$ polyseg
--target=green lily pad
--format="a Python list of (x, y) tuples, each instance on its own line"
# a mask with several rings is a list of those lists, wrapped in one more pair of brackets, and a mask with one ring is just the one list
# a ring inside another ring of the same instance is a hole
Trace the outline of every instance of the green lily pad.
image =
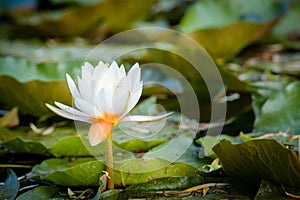
[[(37, 165), (32, 169), (31, 178), (44, 181), (48, 181), (58, 185), (73, 186), (95, 186), (99, 185), (99, 181), (100, 173), (105, 169), (105, 165), (100, 161), (94, 158), (75, 158), (75, 160), (71, 160), (68, 158), (53, 158), (45, 161), (39, 165)], [(197, 169), (188, 163), (180, 162), (172, 163), (166, 160), (160, 159), (143, 159), (138, 158), (116, 163), (115, 162), (116, 168), (114, 171), (115, 175), (115, 186), (125, 186), (145, 182), (156, 179), (167, 177), (178, 177), (193, 176), (197, 175)]]
[[(74, 6), (64, 9), (40, 13), (26, 17), (18, 18), (17, 24), (13, 29), (13, 33), (17, 33), (19, 38), (20, 36), (33, 37), (52, 37), (75, 36), (85, 34), (95, 29), (101, 25), (106, 27), (105, 30), (116, 32), (124, 30), (131, 27), (133, 23), (142, 18), (146, 15), (148, 10), (154, 2), (153, 0), (147, 1), (148, 2), (133, 1), (133, 5), (123, 1), (118, 0), (113, 2), (108, 0), (104, 0), (91, 5)], [(121, 12), (116, 8), (121, 8), (127, 11), (125, 12)], [(82, 22), (82, 16), (86, 19)]]
[(299, 22), (298, 24), (299, 14), (300, 4), (298, 1), (294, 1), (289, 7), (289, 10), (282, 18), (279, 22), (278, 24), (273, 30), (271, 34), (271, 36), (274, 36), (276, 40), (284, 41), (291, 40), (298, 40), (292, 36), (295, 34), (300, 30)]
[[(171, 116), (166, 119), (155, 122), (135, 123), (130, 122), (128, 123), (122, 123), (117, 127), (113, 128), (113, 140), (116, 145), (125, 150), (135, 152), (142, 152), (147, 151), (152, 148), (167, 142), (176, 136), (181, 134), (182, 130), (180, 131), (178, 124), (182, 121), (186, 121), (184, 122), (196, 125), (196, 122), (187, 118), (183, 116), (179, 113), (174, 113), (174, 115), (179, 115), (174, 117)], [(151, 97), (138, 104), (130, 113), (130, 115), (157, 115), (161, 114), (159, 107), (157, 104), (157, 97)], [(184, 135), (187, 136), (190, 144), (192, 139), (195, 133), (189, 132), (189, 134)]]
[(137, 159), (125, 161), (121, 166), (122, 171), (120, 171), (121, 180), (123, 186), (129, 185), (146, 182), (155, 179), (167, 177), (190, 176), (197, 176), (197, 169), (191, 165), (187, 163), (180, 162), (176, 162), (172, 163), (166, 160), (155, 158), (143, 159), (137, 158)]
[[(52, 103), (56, 101), (69, 104), (71, 103), (71, 97), (64, 77), (66, 72), (74, 72), (75, 68), (70, 64), (62, 63), (58, 64), (54, 63), (34, 64), (24, 59), (8, 57), (0, 57), (0, 84), (0, 90), (1, 96), (0, 103), (2, 103), (11, 106), (17, 106), (21, 112), (31, 115), (38, 116), (49, 113), (51, 111), (45, 106), (45, 102)], [(48, 91), (46, 92), (40, 92), (42, 91)]]
[(234, 144), (240, 143), (240, 141), (238, 141), (237, 137), (231, 136), (224, 134), (222, 134), (218, 136), (213, 136), (209, 135), (202, 137), (198, 138), (195, 142), (203, 147), (199, 154), (199, 158), (200, 157), (208, 156), (207, 157), (215, 158), (216, 156), (212, 148), (222, 140), (226, 139), (227, 140)]
[(264, 27), (260, 24), (252, 22), (239, 21), (228, 25), (221, 28), (215, 28), (203, 29), (197, 30), (188, 34), (190, 36), (202, 45), (209, 54), (215, 59), (230, 59), (238, 53), (245, 47), (251, 43), (257, 35)]
[[(268, 96), (264, 102), (262, 98), (258, 99), (258, 103), (256, 107), (256, 112), (257, 116), (256, 117), (254, 126), (256, 131), (265, 132), (272, 132), (287, 131), (292, 134), (296, 134), (300, 131), (299, 127), (300, 119), (300, 115), (298, 111), (300, 108), (300, 104), (299, 100), (300, 96), (300, 82), (296, 81), (288, 84), (284, 88), (282, 84), (275, 84), (279, 85), (273, 95)], [(270, 90), (268, 93), (272, 93)], [(260, 111), (258, 109), (260, 105)], [(257, 92), (262, 91), (261, 89)], [(281, 90), (277, 90), (281, 88)]]
[(276, 20), (271, 21), (280, 14), (278, 11), (281, 5), (275, 1), (270, 1), (262, 2), (258, 0), (240, 3), (240, 1), (232, 0), (205, 0), (196, 3), (188, 9), (179, 26), (183, 32), (187, 33), (203, 46), (210, 54), (213, 58), (230, 59), (246, 46), (255, 40), (262, 38), (265, 34), (269, 32), (276, 22)]
[(35, 188), (24, 193), (19, 196), (18, 196), (16, 200), (20, 200), (37, 199), (49, 199), (54, 196), (54, 195), (58, 193), (58, 188), (54, 186), (42, 186)]
[(192, 187), (196, 185), (199, 185), (203, 183), (203, 179), (204, 178), (195, 176), (189, 177), (190, 176), (187, 176), (183, 177), (169, 177), (151, 180), (145, 183), (141, 183), (133, 185), (127, 188), (126, 187), (126, 192), (130, 193), (135, 191), (140, 193), (143, 192), (147, 193), (148, 192), (170, 190), (183, 190)]
[(49, 181), (53, 183), (58, 185), (71, 186), (99, 186), (99, 181), (100, 173), (105, 170), (105, 165), (100, 161), (93, 158), (77, 158), (73, 161), (68, 158), (58, 159), (60, 158), (53, 158), (55, 159), (50, 159), (43, 162), (39, 165), (35, 166), (32, 170), (31, 177), (38, 180)]
[(276, 141), (271, 139), (262, 139), (260, 140), (254, 140), (235, 145), (232, 145), (229, 141), (225, 140), (222, 141), (213, 148), (214, 151), (221, 161), (224, 172), (229, 175), (238, 177), (253, 183), (259, 184), (261, 180), (266, 180), (273, 184), (296, 187), (300, 187), (300, 161), (295, 152), (287, 149)]
[[(178, 131), (178, 127), (175, 124), (165, 125), (158, 133), (153, 125), (153, 124), (149, 127), (146, 125), (149, 128), (134, 128), (135, 126), (130, 123), (128, 126), (122, 125), (122, 129), (114, 129), (113, 134), (113, 140), (116, 145), (123, 149), (128, 151), (139, 152), (148, 150), (154, 147), (169, 141), (171, 139), (176, 136), (176, 135)], [(129, 131), (131, 131), (131, 134), (134, 130), (135, 132), (133, 136), (133, 134), (131, 135), (125, 133)], [(140, 131), (141, 133), (138, 132)], [(146, 136), (149, 135), (151, 136)]]
[(264, 82), (254, 82), (249, 84), (248, 87), (253, 97), (253, 100), (252, 105), (254, 113), (256, 116), (257, 118), (260, 114), (261, 110), (261, 108), (266, 101), (273, 95), (282, 90), (288, 83), (284, 81), (279, 82), (271, 81), (268, 81)]
[[(74, 138), (78, 137), (74, 128), (56, 128), (52, 134), (48, 135), (42, 135), (35, 133), (35, 132), (20, 128), (12, 131), (4, 128), (0, 128), (0, 141), (1, 145), (10, 149), (16, 152), (23, 153), (45, 154), (49, 154), (52, 147), (57, 142), (65, 137), (74, 137)], [(76, 149), (75, 151), (79, 152), (84, 150)], [(78, 144), (72, 143), (76, 146)], [(70, 149), (67, 151), (73, 151)]]
[[(103, 160), (105, 157), (105, 142), (102, 143), (94, 147), (90, 146), (86, 136), (87, 136), (87, 130), (85, 135), (79, 135), (76, 129), (68, 127), (63, 128), (55, 128), (53, 132), (48, 135), (43, 135), (32, 132), (34, 131), (29, 131), (21, 129), (17, 129), (13, 131), (5, 128), (0, 128), (0, 144), (5, 147), (16, 152), (21, 153), (44, 154), (51, 154), (57, 157), (66, 156), (86, 156), (97, 155), (98, 158)], [(134, 158), (133, 153), (124, 150), (114, 145), (114, 155), (116, 161), (122, 161)], [(85, 131), (80, 131), (81, 134)]]

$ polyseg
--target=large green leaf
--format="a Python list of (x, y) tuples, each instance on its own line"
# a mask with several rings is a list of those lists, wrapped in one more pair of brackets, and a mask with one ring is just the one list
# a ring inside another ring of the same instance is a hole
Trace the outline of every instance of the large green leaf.
[(188, 35), (194, 39), (205, 48), (206, 51), (215, 59), (221, 58), (222, 59), (229, 59), (238, 53), (245, 47), (249, 44), (254, 41), (254, 36), (262, 29), (262, 25), (257, 23), (244, 21), (239, 21), (228, 25), (221, 28), (210, 28), (197, 30), (189, 33)]
[[(20, 128), (13, 131), (5, 128), (0, 128), (0, 144), (5, 147), (16, 152), (21, 153), (44, 154), (51, 154), (57, 157), (66, 156), (85, 156), (98, 155), (98, 158), (104, 160), (105, 156), (105, 142), (102, 143), (94, 147), (90, 146), (90, 145), (87, 139), (87, 130), (77, 130), (73, 128), (66, 127), (64, 128), (55, 128), (53, 132), (47, 135), (38, 134), (32, 131), (25, 130)], [(114, 156), (116, 161), (121, 161), (134, 158), (133, 153), (124, 150), (114, 145)]]
[(203, 0), (205, 1), (200, 1), (194, 4), (187, 12), (180, 23), (180, 28), (183, 32), (187, 33), (204, 47), (214, 59), (230, 59), (245, 47), (252, 42), (259, 39), (271, 30), (277, 20), (272, 20), (279, 14), (278, 9), (281, 5), (280, 3), (273, 1), (268, 1), (262, 2), (258, 0), (246, 2), (242, 2), (235, 0)]
[(58, 188), (54, 186), (41, 186), (36, 188), (35, 188), (24, 193), (19, 196), (18, 196), (16, 200), (20, 200), (37, 199), (49, 199), (54, 196), (58, 192)]
[[(299, 100), (300, 96), (300, 82), (292, 82), (285, 86), (285, 84), (275, 84), (271, 87), (275, 88), (267, 93), (271, 96), (263, 98), (259, 98), (259, 93), (263, 92), (263, 88), (258, 90), (254, 96), (254, 97), (258, 96), (258, 103), (253, 105), (256, 105), (256, 117), (254, 126), (256, 131), (273, 132), (284, 131), (289, 130), (290, 133), (295, 134), (299, 132), (300, 115), (298, 111), (300, 108), (300, 104)], [(267, 86), (270, 84), (261, 84), (267, 87), (264, 88), (271, 88)], [(275, 93), (272, 95), (270, 94)], [(282, 90), (279, 89), (282, 88)]]
[(263, 2), (259, 0), (247, 1), (242, 2), (238, 0), (203, 0), (198, 2), (191, 6), (183, 18), (180, 24), (180, 29), (185, 33), (194, 31), (200, 29), (213, 28), (217, 28), (226, 26), (235, 22), (242, 19), (250, 21), (263, 22), (271, 19), (278, 15), (282, 11), (278, 8), (282, 7), (281, 3), (275, 0), (265, 1)]
[(254, 82), (249, 84), (248, 86), (250, 93), (251, 91), (253, 102), (252, 100), (252, 105), (254, 113), (256, 116), (257, 118), (260, 114), (261, 110), (261, 108), (263, 105), (270, 97), (278, 92), (284, 88), (288, 83), (284, 81), (279, 82), (271, 81), (267, 81), (265, 82)]
[[(181, 111), (184, 114), (192, 118), (198, 118), (197, 107), (199, 107), (201, 114), (201, 121), (209, 121), (211, 112), (212, 101), (210, 101), (224, 89), (224, 83), (229, 91), (234, 91), (243, 93), (247, 93), (246, 84), (238, 79), (236, 75), (232, 71), (226, 70), (221, 67), (217, 67), (204, 50), (201, 53), (198, 48), (196, 52), (193, 46), (187, 46), (187, 44), (181, 43), (184, 41), (180, 41), (175, 45), (166, 45), (164, 50), (158, 49), (149, 49), (147, 52), (147, 60), (141, 60), (141, 63), (145, 62), (158, 63), (168, 66), (180, 73), (179, 81), (181, 81), (184, 88), (183, 93), (177, 96), (174, 101), (174, 97), (170, 97), (167, 101), (160, 101), (165, 107), (171, 110), (177, 110), (179, 107), (179, 102), (181, 103), (180, 107)], [(233, 105), (228, 113), (228, 117), (234, 116), (242, 111), (241, 107), (246, 109), (250, 105), (249, 97), (240, 96), (242, 97), (231, 103)], [(172, 71), (166, 68), (166, 73), (172, 76)], [(220, 77), (214, 73), (215, 69), (222, 76)], [(178, 52), (183, 53), (180, 57)], [(210, 91), (207, 90), (209, 85)], [(235, 105), (239, 105), (238, 109)], [(201, 63), (199, 60), (201, 56)], [(181, 50), (178, 50), (179, 46)], [(188, 54), (188, 56), (184, 55)]]
[[(63, 10), (57, 10), (40, 14), (36, 14), (28, 17), (23, 17), (18, 20), (17, 26), (14, 27), (13, 31), (14, 35), (19, 37), (22, 36), (58, 37), (67, 36), (81, 35), (94, 29), (101, 25), (107, 30), (117, 32), (131, 27), (133, 23), (146, 15), (148, 10), (154, 2), (153, 0), (142, 2), (138, 0), (135, 0), (130, 3), (120, 0), (111, 1), (107, 0), (104, 0), (92, 5), (77, 6), (69, 7)], [(124, 12), (118, 12), (121, 8)], [(85, 20), (81, 20), (83, 16)]]
[[(67, 138), (73, 142), (73, 148), (67, 149), (61, 148), (62, 152), (55, 154), (60, 156), (64, 152), (68, 151), (67, 155), (72, 155), (72, 151), (75, 155), (90, 155), (85, 153), (87, 152), (82, 145), (80, 140), (75, 141), (77, 140), (73, 138), (79, 138), (74, 128), (57, 128), (49, 135), (44, 135), (38, 134), (32, 131), (28, 131), (27, 129), (22, 129), (22, 128), (14, 130), (4, 129), (6, 128), (0, 128), (0, 141), (1, 145), (10, 149), (11, 150), (21, 153), (47, 154), (48, 154), (53, 145), (62, 139)], [(74, 147), (77, 147), (76, 150)]]
[[(74, 74), (77, 66), (74, 67), (74, 62), (68, 63), (43, 63), (37, 65), (24, 59), (8, 57), (0, 57), (0, 89), (1, 97), (0, 102), (12, 106), (18, 106), (20, 110), (24, 113), (32, 115), (39, 116), (43, 114), (50, 113), (49, 109), (45, 106), (45, 102), (52, 103), (56, 101), (71, 104), (71, 97), (66, 82), (63, 80), (66, 72)], [(41, 92), (46, 91), (48, 92)]]
[(32, 170), (32, 175), (31, 173), (32, 178), (39, 179), (46, 181), (49, 181), (53, 183), (58, 185), (73, 186), (95, 186), (99, 185), (99, 181), (100, 173), (105, 169), (105, 165), (100, 161), (93, 158), (75, 158), (75, 160), (71, 160), (68, 158), (59, 159), (55, 158), (51, 159), (45, 161), (39, 165), (35, 166)]
[(259, 184), (261, 180), (266, 180), (274, 184), (295, 187), (300, 187), (300, 160), (294, 151), (287, 149), (276, 141), (271, 139), (263, 139), (259, 140), (254, 140), (235, 145), (232, 145), (229, 141), (225, 140), (216, 145), (213, 149), (221, 161), (224, 172), (229, 175), (239, 177), (247, 181)]
[(149, 181), (155, 179), (167, 177), (190, 176), (197, 176), (197, 169), (191, 165), (187, 163), (179, 162), (175, 162), (173, 163), (166, 160), (155, 158), (143, 159), (137, 158), (137, 159), (125, 161), (121, 166), (122, 171), (120, 172), (122, 184), (123, 186), (135, 184)]
[[(68, 158), (58, 159), (60, 158), (53, 158), (45, 161), (39, 165), (35, 166), (32, 170), (31, 178), (40, 180), (49, 181), (57, 185), (74, 186), (97, 186), (99, 183), (99, 178), (102, 171), (105, 170), (105, 165), (100, 161), (94, 158), (76, 158), (75, 160), (71, 160)], [(172, 163), (166, 160), (156, 158), (146, 159), (136, 158), (119, 163), (115, 163), (116, 167), (115, 172), (115, 184), (124, 186), (129, 185), (146, 182), (155, 179), (167, 177), (176, 177), (193, 176), (197, 175), (197, 169), (188, 163), (180, 162)]]
[[(83, 47), (79, 48), (75, 47), (71, 48), (65, 45), (58, 46), (52, 49), (41, 45), (35, 45), (31, 49), (27, 43), (11, 43), (15, 48), (20, 49), (29, 47), (30, 49), (28, 54), (21, 52), (15, 52), (20, 57), (0, 57), (0, 88), (1, 96), (0, 103), (11, 106), (18, 106), (22, 113), (38, 116), (45, 114), (53, 113), (45, 106), (45, 103), (52, 103), (56, 101), (71, 105), (71, 96), (65, 80), (65, 74), (67, 73), (74, 77), (76, 76), (82, 63), (84, 58), (93, 47)], [(143, 80), (146, 85), (143, 91), (143, 95), (153, 95), (157, 94), (164, 95), (173, 94), (170, 90), (175, 91), (179, 94), (183, 90), (180, 81), (163, 76), (161, 73), (152, 69), (144, 69), (142, 73)], [(102, 55), (104, 51), (112, 52), (108, 55), (103, 57), (104, 60), (109, 60), (119, 51), (119, 47), (111, 47), (105, 46), (97, 52)], [(43, 49), (48, 52), (40, 57), (30, 56), (35, 52), (37, 48)], [(7, 49), (1, 49), (5, 54), (12, 55), (14, 51), (7, 43)], [(157, 79), (157, 77), (159, 82), (169, 87), (169, 90), (160, 85), (150, 84)], [(93, 57), (88, 61), (95, 64), (99, 62), (98, 58)], [(127, 49), (123, 45), (120, 49)], [(63, 51), (64, 47), (67, 50)]]
[(283, 41), (289, 40), (297, 40), (294, 34), (295, 34), (300, 31), (300, 26), (298, 22), (298, 20), (300, 16), (299, 12), (300, 8), (300, 2), (298, 1), (293, 1), (295, 2), (290, 2), (289, 8), (289, 10), (282, 18), (278, 24), (273, 30), (271, 34), (271, 36), (275, 36), (275, 38)]

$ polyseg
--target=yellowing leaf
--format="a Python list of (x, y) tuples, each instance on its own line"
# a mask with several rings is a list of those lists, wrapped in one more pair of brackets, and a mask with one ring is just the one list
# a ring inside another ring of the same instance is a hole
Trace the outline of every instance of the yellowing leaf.
[(19, 124), (18, 109), (17, 107), (14, 107), (12, 110), (5, 115), (0, 118), (0, 127), (6, 127), (8, 128), (16, 126)]

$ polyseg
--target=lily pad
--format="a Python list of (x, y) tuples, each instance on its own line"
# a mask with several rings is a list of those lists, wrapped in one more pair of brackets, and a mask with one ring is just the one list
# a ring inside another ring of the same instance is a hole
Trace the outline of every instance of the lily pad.
[[(271, 94), (264, 102), (262, 98), (258, 99), (258, 103), (256, 108), (256, 112), (257, 116), (256, 117), (254, 126), (256, 131), (271, 132), (287, 131), (288, 130), (290, 134), (295, 134), (299, 133), (300, 114), (296, 111), (300, 109), (300, 104), (299, 100), (300, 96), (300, 82), (296, 81), (288, 84), (284, 87), (280, 83), (275, 85), (279, 85), (272, 96)], [(261, 106), (259, 111), (258, 109), (259, 105)], [(281, 88), (283, 90), (277, 90)], [(262, 91), (261, 89), (257, 92)], [(267, 92), (270, 93), (271, 91)]]
[(271, 29), (277, 22), (276, 16), (277, 16), (283, 11), (278, 11), (281, 5), (281, 4), (275, 1), (269, 1), (263, 2), (256, 0), (249, 2), (245, 2), (241, 3), (240, 1), (232, 0), (212, 0), (214, 1), (205, 0), (196, 3), (192, 6), (188, 10), (180, 23), (180, 28), (183, 32), (187, 33), (202, 45), (210, 54), (214, 59), (230, 59), (246, 46), (252, 42), (261, 38), (267, 33), (271, 31)]
[[(3, 128), (0, 128), (1, 132), (0, 133), (0, 141), (1, 145), (10, 149), (16, 152), (23, 153), (45, 154), (49, 154), (51, 149), (53, 145), (63, 138), (71, 136), (78, 137), (75, 130), (72, 128), (56, 128), (54, 132), (47, 136), (40, 135), (32, 131), (29, 131), (25, 129), (20, 128), (15, 130), (11, 130)], [(77, 152), (80, 152), (82, 150), (76, 149)], [(75, 145), (76, 147), (76, 142)]]
[(266, 180), (273, 184), (295, 187), (300, 187), (300, 160), (294, 151), (287, 149), (276, 141), (271, 139), (263, 139), (259, 140), (254, 140), (235, 145), (232, 145), (228, 140), (223, 140), (213, 148), (214, 151), (221, 161), (224, 172), (229, 175), (241, 178), (249, 182), (259, 184), (261, 180)]
[[(37, 165), (32, 169), (31, 178), (39, 180), (48, 181), (58, 185), (73, 186), (95, 186), (99, 185), (99, 181), (100, 173), (105, 169), (105, 165), (100, 161), (94, 158), (75, 158), (75, 160), (71, 160), (68, 158), (58, 159), (60, 158), (53, 158), (45, 161), (39, 165)], [(115, 163), (116, 167), (115, 174), (115, 184), (118, 186), (122, 185), (123, 186), (146, 182), (152, 180), (167, 177), (178, 177), (193, 176), (197, 175), (197, 169), (188, 163), (180, 162), (172, 163), (166, 160), (160, 159), (144, 159), (136, 158), (119, 163)]]
[(54, 186), (42, 186), (35, 188), (32, 190), (30, 190), (19, 196), (18, 196), (16, 200), (20, 200), (37, 199), (49, 199), (53, 196), (58, 193), (58, 188)]
[(201, 158), (205, 156), (213, 158), (217, 157), (216, 156), (212, 148), (222, 140), (226, 139), (227, 140), (234, 144), (240, 143), (240, 141), (238, 141), (237, 137), (231, 136), (224, 134), (220, 134), (222, 135), (216, 136), (206, 135), (206, 136), (198, 138), (195, 142), (203, 147), (200, 151), (199, 153), (199, 157)]
[[(46, 63), (37, 65), (23, 59), (8, 57), (1, 57), (0, 60), (0, 83), (1, 81), (0, 87), (1, 97), (0, 102), (10, 106), (17, 106), (21, 112), (35, 116), (39, 116), (50, 112), (45, 105), (46, 102), (53, 103), (54, 101), (58, 101), (69, 104), (71, 103), (71, 97), (65, 80), (62, 80), (66, 72), (74, 72), (75, 68), (65, 63), (55, 64), (57, 63)], [(42, 91), (48, 91), (46, 92), (40, 92)]]
[(143, 159), (137, 158), (137, 159), (125, 161), (121, 166), (122, 171), (120, 171), (121, 181), (123, 186), (135, 184), (140, 183), (147, 182), (151, 180), (160, 178), (169, 177), (196, 176), (198, 170), (190, 164), (181, 162), (176, 162), (172, 163), (166, 160), (155, 158)]
[[(13, 29), (13, 33), (17, 33), (17, 36), (36, 37), (54, 37), (77, 36), (87, 33), (101, 25), (105, 26), (105, 30), (117, 32), (131, 27), (134, 22), (144, 17), (148, 10), (154, 2), (153, 0), (147, 1), (148, 2), (133, 1), (133, 5), (123, 1), (118, 0), (113, 2), (108, 0), (104, 0), (91, 5), (74, 6), (64, 9), (52, 11), (20, 18), (17, 21), (17, 25)], [(120, 8), (126, 10), (126, 12), (120, 12), (116, 8), (116, 4)], [(81, 20), (84, 15), (85, 21)]]
[(60, 158), (50, 159), (45, 161), (39, 165), (35, 166), (32, 170), (31, 177), (38, 180), (49, 181), (53, 183), (58, 185), (73, 186), (99, 186), (99, 181), (100, 173), (105, 169), (105, 165), (100, 161), (93, 158), (76, 158), (72, 161), (68, 158), (58, 159)]

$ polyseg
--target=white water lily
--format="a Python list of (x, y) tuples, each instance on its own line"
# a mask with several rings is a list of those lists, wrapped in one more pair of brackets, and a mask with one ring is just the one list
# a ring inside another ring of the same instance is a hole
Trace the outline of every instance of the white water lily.
[(58, 102), (55, 102), (56, 107), (46, 103), (47, 107), (57, 114), (61, 116), (69, 119), (91, 123), (88, 137), (91, 145), (94, 146), (105, 140), (111, 132), (112, 128), (121, 122), (128, 121), (139, 121), (139, 122), (159, 120), (168, 116), (169, 114), (158, 116), (127, 116), (128, 114), (138, 102), (142, 94), (143, 82), (140, 80), (141, 76), (141, 70), (138, 63), (134, 64), (127, 74), (127, 76), (123, 65), (119, 66), (114, 60), (110, 66), (105, 65), (102, 61), (97, 66), (93, 67), (90, 63), (86, 62), (82, 67), (81, 72), (81, 77), (77, 76), (77, 85), (68, 74), (66, 76), (69, 89), (73, 97), (75, 108), (71, 107)]

